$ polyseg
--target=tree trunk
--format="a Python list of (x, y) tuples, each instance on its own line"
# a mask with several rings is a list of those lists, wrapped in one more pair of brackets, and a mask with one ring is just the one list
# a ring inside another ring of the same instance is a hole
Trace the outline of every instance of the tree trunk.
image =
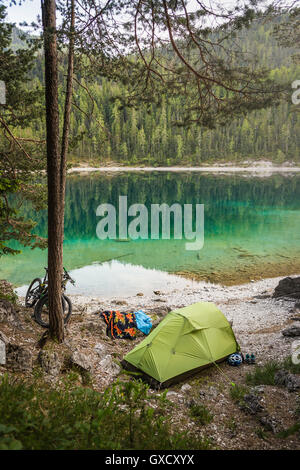
[[(74, 61), (74, 45), (75, 23), (75, 0), (71, 0), (70, 21), (69, 52), (68, 50), (68, 66), (67, 75), (66, 92), (64, 112), (63, 133), (62, 137), (61, 154), (61, 185), (60, 183), (62, 213), (64, 214), (65, 200), (66, 171), (66, 163), (68, 148), (69, 139), (70, 119), (72, 100), (73, 83)], [(61, 242), (63, 245), (64, 233), (64, 218), (62, 218), (61, 237)]]
[(58, 100), (58, 80), (57, 57), (56, 24), (56, 4), (55, 0), (42, 0), (42, 9), (44, 40), (45, 74), (46, 121), (47, 141), (47, 167), (48, 189), (48, 279), (49, 330), (50, 336), (60, 342), (64, 341), (64, 328), (62, 307), (61, 286), (63, 266), (62, 247), (62, 242), (61, 238), (63, 215), (61, 204), (61, 194), (60, 190), (61, 178), (61, 161), (59, 147), (59, 123)]

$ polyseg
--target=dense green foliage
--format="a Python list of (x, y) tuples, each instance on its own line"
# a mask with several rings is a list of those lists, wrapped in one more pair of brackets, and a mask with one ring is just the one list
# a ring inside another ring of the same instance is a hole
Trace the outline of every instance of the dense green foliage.
[[(82, 84), (88, 88), (89, 93), (75, 81), (74, 103), (71, 123), (72, 137), (70, 153), (77, 161), (89, 161), (97, 165), (112, 160), (127, 164), (139, 163), (166, 166), (174, 164), (199, 164), (206, 162), (267, 158), (277, 163), (289, 160), (299, 162), (300, 128), (300, 116), (291, 100), (292, 87), (288, 93), (286, 101), (267, 109), (253, 111), (232, 121), (229, 125), (217, 127), (211, 130), (197, 126), (179, 127), (174, 123), (181, 120), (184, 103), (184, 97), (174, 97), (167, 99), (166, 95), (162, 93), (160, 102), (136, 107), (124, 108), (116, 97), (125, 97), (127, 92), (126, 86), (103, 78), (94, 79), (89, 82), (78, 76)], [(255, 55), (259, 64), (271, 69), (270, 76), (279, 83), (291, 83), (300, 76), (300, 65), (293, 63), (292, 57), (297, 49), (280, 45), (272, 32), (278, 21), (264, 22), (257, 20), (250, 28), (239, 32), (236, 40), (244, 53), (248, 52), (251, 57)], [(39, 85), (43, 78), (43, 74), (41, 58), (37, 58), (36, 65), (32, 73), (33, 84)], [(44, 136), (44, 127), (42, 121), (35, 127), (24, 131), (28, 137), (34, 135)], [(60, 106), (62, 111), (64, 96), (61, 92), (60, 97)]]
[[(2, 378), (0, 385), (0, 449), (55, 450), (105, 449), (109, 450), (134, 449), (209, 449), (208, 441), (198, 439), (194, 436), (172, 431), (170, 425), (170, 414), (167, 409), (168, 403), (164, 397), (154, 397), (148, 393), (148, 387), (139, 381), (117, 382), (102, 394), (97, 392), (90, 388), (77, 387), (72, 383), (76, 378), (72, 372), (67, 378), (64, 386), (56, 390), (45, 384), (29, 384), (7, 377)], [(154, 408), (151, 403), (155, 404)]]
[[(34, 41), (29, 40), (26, 46), (15, 51), (10, 45), (14, 31), (11, 25), (5, 24), (5, 8), (0, 5), (0, 80), (5, 83), (6, 91), (6, 102), (0, 104), (0, 255), (8, 253), (12, 254), (17, 252), (7, 245), (7, 241), (16, 240), (27, 246), (44, 246), (44, 241), (32, 235), (31, 231), (35, 225), (34, 221), (24, 219), (20, 213), (20, 208), (23, 201), (31, 201), (36, 211), (45, 206), (44, 190), (41, 184), (41, 172), (45, 165), (41, 143), (26, 139), (26, 128), (34, 126), (36, 122), (40, 121), (42, 110), (42, 89), (40, 85), (36, 86), (30, 81), (29, 72), (34, 64), (36, 48)], [(36, 178), (32, 178), (32, 172), (35, 172)]]

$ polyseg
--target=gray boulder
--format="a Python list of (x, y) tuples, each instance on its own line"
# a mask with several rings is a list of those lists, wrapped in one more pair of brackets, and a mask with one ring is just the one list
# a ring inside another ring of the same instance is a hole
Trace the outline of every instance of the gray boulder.
[(6, 366), (14, 371), (18, 371), (25, 372), (31, 371), (32, 367), (32, 353), (22, 346), (10, 343), (6, 345)]
[(38, 356), (38, 360), (43, 370), (48, 374), (52, 376), (58, 376), (60, 372), (62, 364), (62, 362), (60, 359), (58, 354), (54, 351), (41, 350)]
[(275, 289), (273, 295), (274, 298), (283, 297), (300, 298), (300, 277), (294, 277), (296, 278), (288, 277), (287, 277), (280, 280), (279, 283)]
[(74, 351), (70, 357), (70, 361), (71, 365), (83, 372), (91, 372), (93, 368), (89, 357), (86, 355), (78, 351)]
[(4, 299), (0, 299), (0, 323), (10, 323), (15, 325), (18, 326), (20, 322), (14, 306), (12, 303)]
[(261, 397), (253, 393), (249, 393), (244, 396), (242, 401), (240, 405), (241, 409), (247, 413), (254, 415), (261, 413), (263, 411), (263, 407), (261, 403)]
[(121, 370), (121, 367), (113, 361), (113, 360), (112, 356), (108, 354), (101, 360), (99, 364), (102, 370), (107, 374), (111, 376), (115, 376), (118, 375)]
[(275, 385), (286, 387), (290, 392), (298, 391), (300, 388), (300, 376), (295, 374), (292, 374), (287, 371), (283, 370), (279, 370), (275, 375), (274, 380)]
[(291, 337), (295, 337), (300, 336), (300, 326), (298, 325), (291, 325), (291, 326), (281, 331), (284, 336)]

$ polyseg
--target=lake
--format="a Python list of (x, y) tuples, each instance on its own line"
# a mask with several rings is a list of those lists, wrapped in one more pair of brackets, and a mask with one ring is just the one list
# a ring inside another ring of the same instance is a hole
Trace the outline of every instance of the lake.
[[(146, 293), (156, 289), (164, 291), (168, 288), (183, 288), (195, 279), (221, 283), (227, 285), (237, 284), (260, 278), (300, 273), (300, 175), (276, 175), (262, 177), (237, 174), (233, 175), (159, 172), (98, 173), (68, 176), (66, 192), (64, 264), (76, 279), (76, 287), (69, 288), (69, 292), (104, 296)], [(136, 203), (143, 204), (150, 210), (151, 204), (204, 204), (204, 247), (198, 251), (185, 250), (186, 239), (174, 239), (172, 232), (173, 221), (171, 217), (171, 239), (143, 240), (99, 240), (96, 235), (96, 228), (100, 218), (95, 215), (98, 204), (109, 203), (118, 206), (119, 196), (128, 196), (128, 206)], [(0, 276), (19, 286), (24, 286), (38, 275), (43, 275), (43, 268), (46, 264), (47, 252), (22, 248), (22, 253), (14, 257), (2, 257), (0, 261)], [(30, 207), (24, 207), (24, 214), (38, 221), (36, 232), (44, 237), (47, 232), (47, 212), (32, 214)], [(177, 273), (184, 277), (171, 276), (167, 273)]]

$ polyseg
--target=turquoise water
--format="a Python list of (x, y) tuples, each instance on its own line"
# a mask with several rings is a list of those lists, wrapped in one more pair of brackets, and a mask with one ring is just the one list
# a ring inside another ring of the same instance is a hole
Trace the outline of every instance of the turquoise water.
[[(259, 278), (300, 272), (300, 176), (286, 176), (276, 175), (266, 178), (237, 175), (210, 175), (191, 173), (123, 173), (111, 175), (97, 174), (69, 176), (67, 183), (65, 221), (64, 264), (78, 279), (76, 292), (99, 294), (123, 293), (136, 290), (156, 288), (159, 282), (164, 285), (168, 282), (168, 276), (160, 273), (180, 273), (184, 275), (226, 284), (240, 283)], [(186, 240), (162, 240), (99, 240), (96, 235), (96, 227), (99, 219), (96, 215), (96, 207), (102, 203), (110, 203), (118, 207), (119, 196), (128, 195), (128, 206), (135, 203), (144, 203), (150, 212), (150, 204), (204, 204), (204, 248), (199, 251), (186, 251), (185, 246)], [(29, 283), (32, 278), (41, 275), (47, 259), (47, 251), (23, 249), (21, 254), (14, 257), (3, 257), (0, 261), (0, 277), (5, 278), (19, 286)], [(47, 216), (44, 212), (37, 215), (37, 232), (45, 237), (47, 229)], [(25, 215), (30, 215), (30, 208), (24, 208)]]

